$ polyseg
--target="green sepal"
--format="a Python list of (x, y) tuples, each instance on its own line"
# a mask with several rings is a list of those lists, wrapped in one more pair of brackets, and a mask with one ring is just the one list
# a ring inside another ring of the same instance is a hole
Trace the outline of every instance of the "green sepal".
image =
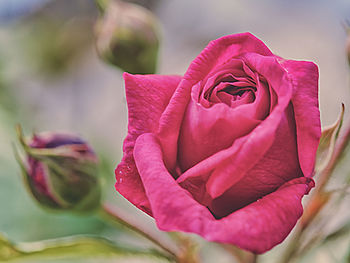
[(342, 109), (337, 121), (332, 125), (323, 129), (318, 148), (315, 168), (316, 172), (320, 172), (321, 171), (326, 167), (331, 160), (333, 155), (336, 143), (343, 121), (344, 114), (345, 108), (344, 104), (342, 104)]
[(16, 147), (13, 144), (13, 150), (15, 158), (20, 167), (21, 171), (21, 174), (23, 182), (28, 192), (31, 194), (34, 199), (38, 201), (39, 205), (44, 206), (42, 207), (47, 208), (56, 209), (60, 207), (58, 203), (56, 202), (51, 198), (43, 194), (38, 191), (37, 190), (27, 171), (26, 165), (25, 164), (20, 156), (18, 151)]
[[(100, 179), (98, 175), (98, 164), (95, 156), (89, 154), (82, 156), (73, 150), (71, 145), (64, 145), (53, 148), (33, 148), (28, 145), (24, 138), (20, 125), (16, 127), (18, 139), (25, 153), (32, 158), (40, 162), (47, 175), (45, 179), (47, 189), (50, 195), (48, 196), (39, 192), (36, 187), (27, 170), (26, 166), (21, 159), (17, 150), (14, 147), (15, 156), (21, 168), (23, 177), (25, 180), (25, 184), (36, 200), (45, 207), (51, 209), (57, 209), (80, 213), (92, 212), (100, 207), (101, 197), (101, 186)], [(79, 147), (79, 145), (72, 145), (75, 147)]]

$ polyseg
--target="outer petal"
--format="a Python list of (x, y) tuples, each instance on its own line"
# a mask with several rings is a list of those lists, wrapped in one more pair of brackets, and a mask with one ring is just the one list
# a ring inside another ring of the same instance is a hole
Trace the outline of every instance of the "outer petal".
[(169, 101), (182, 77), (178, 76), (150, 75), (132, 75), (124, 72), (125, 87), (126, 91), (126, 97), (128, 105), (128, 134), (123, 145), (123, 150), (124, 154), (121, 162), (116, 169), (116, 189), (131, 202), (139, 208), (148, 213), (151, 214), (149, 203), (144, 191), (144, 189), (134, 162), (133, 153), (135, 142), (137, 138), (140, 134), (157, 131), (158, 127), (159, 119)]
[(303, 195), (308, 193), (313, 184), (313, 180), (304, 177), (295, 179), (285, 184), (278, 190), (220, 220), (216, 220), (207, 208), (196, 202), (189, 193), (177, 184), (164, 165), (162, 158), (162, 151), (156, 137), (152, 134), (144, 134), (137, 139), (134, 151), (135, 160), (143, 183), (145, 185), (146, 193), (151, 205), (153, 214), (159, 228), (168, 231), (180, 231), (196, 233), (211, 241), (215, 241), (233, 244), (255, 253), (263, 253), (283, 241), (292, 229), (303, 212), (301, 201)]
[(318, 68), (313, 62), (285, 60), (281, 59), (280, 62), (289, 74), (294, 86), (292, 98), (292, 103), (294, 107), (295, 117), (297, 129), (297, 134), (298, 152), (302, 170), (305, 176), (309, 177), (313, 175), (313, 172), (317, 150), (321, 133), (320, 115), (318, 101)]
[(164, 153), (164, 160), (167, 167), (170, 171), (174, 170), (176, 165), (177, 147), (177, 142), (181, 125), (185, 111), (190, 99), (192, 87), (198, 82), (208, 76), (210, 72), (230, 59), (245, 53), (250, 52), (267, 56), (272, 56), (271, 51), (267, 48), (265, 44), (250, 33), (243, 33), (223, 37), (213, 41), (205, 48), (191, 64), (185, 74), (183, 79), (176, 90), (161, 118), (158, 132), (158, 136)]
[(268, 194), (277, 190), (283, 184), (297, 177), (303, 176), (299, 163), (297, 152), (296, 134), (294, 116), (291, 103), (283, 115), (275, 136), (273, 144), (263, 157), (245, 174), (243, 178), (222, 195), (206, 204), (215, 216), (222, 217), (227, 215), (251, 203)]

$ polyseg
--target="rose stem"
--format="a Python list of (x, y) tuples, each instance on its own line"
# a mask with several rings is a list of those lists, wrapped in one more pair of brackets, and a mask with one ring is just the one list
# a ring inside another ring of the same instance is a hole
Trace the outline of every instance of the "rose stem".
[[(334, 153), (330, 161), (327, 165), (321, 172), (317, 181), (315, 190), (314, 190), (312, 195), (305, 209), (305, 210), (309, 209), (311, 203), (318, 199), (322, 193), (324, 188), (325, 187), (333, 172), (343, 155), (345, 150), (350, 142), (350, 123), (339, 140), (339, 142), (335, 148)], [(289, 246), (285, 252), (281, 261), (283, 263), (287, 263), (292, 260), (295, 253), (299, 247), (299, 242), (305, 230), (310, 224), (318, 213), (315, 213), (314, 216), (309, 217), (307, 222), (297, 228), (292, 241)]]
[(178, 257), (178, 263), (199, 263), (200, 261), (199, 256), (197, 252), (197, 244), (190, 238), (178, 232), (169, 232), (169, 237), (175, 241), (178, 245), (180, 248), (180, 254), (179, 252), (180, 257)]
[(166, 245), (164, 243), (161, 239), (148, 231), (123, 211), (112, 206), (108, 204), (103, 204), (100, 209), (98, 213), (100, 217), (104, 220), (108, 221), (122, 225), (135, 232), (147, 239), (170, 254), (176, 259), (178, 258), (178, 253), (177, 249)]
[(252, 255), (251, 253), (248, 257), (248, 261), (246, 262), (251, 263), (257, 263), (258, 261), (258, 255), (254, 253)]
[(258, 255), (241, 249), (233, 245), (221, 244), (221, 247), (231, 254), (236, 260), (239, 263), (256, 263)]

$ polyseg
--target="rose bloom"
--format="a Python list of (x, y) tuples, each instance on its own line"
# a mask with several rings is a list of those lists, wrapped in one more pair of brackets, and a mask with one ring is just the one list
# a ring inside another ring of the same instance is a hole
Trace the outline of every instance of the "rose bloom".
[(133, 204), (153, 217), (161, 231), (179, 231), (195, 233), (210, 241), (228, 243), (256, 253), (263, 253), (283, 241), (293, 228), (303, 212), (301, 200), (314, 185), (313, 174), (316, 152), (321, 134), (318, 101), (318, 68), (312, 62), (285, 60), (275, 55), (259, 40), (248, 32), (223, 37), (211, 42), (190, 65), (184, 76), (152, 75), (136, 75), (124, 74), (126, 92), (129, 114), (128, 134), (124, 142), (124, 156), (116, 171), (116, 189)]

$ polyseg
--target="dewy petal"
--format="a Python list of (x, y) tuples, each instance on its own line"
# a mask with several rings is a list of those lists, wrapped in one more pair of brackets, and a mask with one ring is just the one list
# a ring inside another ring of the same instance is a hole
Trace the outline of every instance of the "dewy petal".
[(273, 56), (272, 52), (267, 48), (265, 44), (250, 33), (240, 33), (242, 34), (229, 35), (210, 42), (207, 47), (203, 50), (191, 64), (185, 74), (183, 79), (177, 88), (166, 109), (162, 115), (159, 122), (159, 129), (157, 133), (163, 150), (166, 167), (172, 172), (176, 166), (177, 150), (177, 142), (181, 125), (185, 111), (191, 96), (191, 90), (194, 85), (205, 78), (212, 70), (233, 58), (247, 52), (252, 52), (266, 56)]
[(237, 245), (241, 248), (257, 253), (263, 253), (283, 241), (292, 229), (301, 215), (303, 210), (300, 199), (313, 187), (312, 179), (301, 177), (288, 182), (276, 191), (220, 220), (216, 220), (206, 207), (202, 206), (192, 198), (191, 194), (179, 186), (167, 170), (162, 159), (162, 150), (155, 135), (151, 134), (143, 134), (137, 140), (134, 151), (135, 161), (152, 208), (153, 215), (159, 228), (166, 231), (179, 231), (195, 233), (200, 235), (208, 240)]
[(151, 214), (149, 203), (145, 194), (144, 189), (134, 162), (133, 153), (135, 142), (138, 136), (144, 133), (151, 132), (155, 132), (158, 128), (159, 119), (170, 99), (174, 91), (182, 77), (176, 76), (152, 75), (132, 75), (124, 72), (125, 87), (126, 91), (126, 97), (128, 105), (128, 135), (124, 141), (123, 148), (124, 155), (122, 161), (115, 170), (116, 178), (116, 189), (119, 192), (132, 203), (147, 213)]
[(292, 103), (294, 108), (297, 130), (297, 137), (299, 153), (299, 156), (301, 167), (305, 176), (309, 177), (313, 175), (313, 172), (317, 150), (321, 133), (320, 115), (318, 101), (318, 66), (311, 62), (286, 60), (280, 59), (281, 64), (285, 68), (293, 82), (293, 88)]

